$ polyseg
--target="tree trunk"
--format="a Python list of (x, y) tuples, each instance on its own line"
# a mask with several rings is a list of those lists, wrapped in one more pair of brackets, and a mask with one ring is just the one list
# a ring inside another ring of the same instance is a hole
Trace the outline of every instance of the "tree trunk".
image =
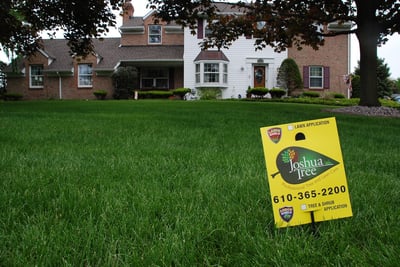
[[(359, 105), (364, 106), (380, 106), (380, 103), (378, 99), (377, 76), (377, 48), (376, 39), (370, 34), (367, 38), (359, 37), (360, 49), (360, 100)], [(364, 40), (366, 39), (372, 39), (370, 40)]]
[(359, 105), (364, 106), (381, 106), (378, 98), (377, 77), (377, 47), (379, 32), (379, 25), (376, 19), (374, 1), (362, 1), (363, 3), (357, 8), (360, 8), (358, 25), (357, 36), (359, 42), (360, 52), (360, 100)]

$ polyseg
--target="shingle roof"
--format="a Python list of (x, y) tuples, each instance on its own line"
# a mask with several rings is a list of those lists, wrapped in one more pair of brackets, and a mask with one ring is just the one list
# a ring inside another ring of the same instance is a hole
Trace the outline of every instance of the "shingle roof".
[(195, 59), (194, 61), (207, 60), (213, 60), (228, 61), (229, 63), (229, 59), (226, 56), (222, 51), (218, 51), (202, 50)]
[[(101, 40), (94, 40), (95, 53), (100, 59), (95, 70), (112, 70), (118, 66), (121, 61), (126, 62), (133, 62), (137, 63), (144, 62), (152, 62), (157, 64), (161, 61), (168, 62), (181, 62), (183, 65), (183, 45), (176, 45), (166, 46), (162, 45), (144, 46), (120, 46), (120, 38), (105, 38)], [(52, 59), (52, 63), (48, 67), (46, 71), (48, 72), (63, 71), (71, 71), (73, 67), (73, 58), (70, 53), (70, 49), (67, 45), (67, 40), (63, 39), (47, 39), (43, 41), (43, 52)]]

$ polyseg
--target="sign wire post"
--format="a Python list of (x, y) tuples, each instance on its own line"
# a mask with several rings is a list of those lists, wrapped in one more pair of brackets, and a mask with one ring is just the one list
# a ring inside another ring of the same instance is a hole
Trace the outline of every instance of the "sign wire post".
[(311, 220), (311, 230), (313, 235), (316, 236), (317, 234), (317, 228), (314, 215), (314, 211), (312, 211), (310, 212)]

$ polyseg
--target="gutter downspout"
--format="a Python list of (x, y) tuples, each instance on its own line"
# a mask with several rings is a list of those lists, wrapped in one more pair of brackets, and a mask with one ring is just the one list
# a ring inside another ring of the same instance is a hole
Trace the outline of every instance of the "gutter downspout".
[[(351, 34), (346, 35), (348, 36), (348, 67), (347, 76), (348, 74), (350, 78), (348, 79), (351, 79), (351, 48)], [(348, 85), (347, 88), (347, 98), (350, 99), (351, 95), (350, 85)], [(350, 83), (351, 85), (351, 80)]]
[(57, 72), (57, 73), (59, 80), (59, 99), (62, 100), (62, 80), (61, 76), (59, 72)]

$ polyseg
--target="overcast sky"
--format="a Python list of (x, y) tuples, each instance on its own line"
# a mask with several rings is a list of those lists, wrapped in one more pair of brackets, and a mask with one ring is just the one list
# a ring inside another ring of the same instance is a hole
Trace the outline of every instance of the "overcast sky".
[[(385, 63), (390, 67), (391, 77), (395, 79), (400, 78), (400, 37), (399, 33), (389, 37), (389, 41), (384, 45), (382, 47), (378, 47), (378, 57), (383, 58)], [(351, 72), (353, 72), (354, 68), (359, 60), (359, 45), (356, 37), (352, 34), (351, 43)], [(135, 9), (134, 16), (143, 16), (147, 14), (150, 10), (146, 9), (147, 1), (143, 0), (133, 0), (132, 3)], [(111, 35), (115, 37), (119, 35), (117, 30), (112, 30)], [(119, 15), (117, 18), (119, 26), (122, 22), (122, 19)], [(0, 60), (7, 61), (4, 55), (0, 55)]]

